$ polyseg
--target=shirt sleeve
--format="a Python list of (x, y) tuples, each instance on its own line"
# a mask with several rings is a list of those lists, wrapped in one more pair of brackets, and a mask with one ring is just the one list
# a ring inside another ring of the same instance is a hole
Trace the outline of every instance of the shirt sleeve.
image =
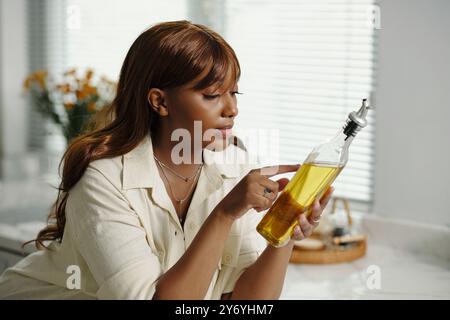
[[(239, 242), (239, 251), (234, 253), (236, 256), (235, 263), (232, 258), (228, 259), (226, 248), (225, 251), (225, 256), (222, 257), (222, 268), (219, 277), (219, 282), (221, 285), (221, 294), (232, 292), (236, 283), (245, 270), (255, 262), (267, 246), (264, 238), (257, 232), (256, 227), (265, 212), (258, 212), (252, 208), (245, 216), (246, 220), (243, 226), (241, 238)], [(233, 253), (228, 253), (232, 255)]]
[(80, 253), (98, 285), (97, 298), (102, 299), (150, 299), (154, 296), (156, 282), (162, 273), (160, 262), (157, 255), (152, 251), (146, 240), (146, 233), (137, 215), (132, 209), (118, 188), (111, 183), (101, 172), (94, 168), (88, 167), (82, 178), (69, 193), (66, 208), (67, 224), (69, 224), (76, 248)]
[[(258, 258), (267, 246), (267, 242), (265, 240), (256, 230), (257, 225), (268, 210), (258, 212), (254, 209), (250, 209), (242, 218), (244, 221), (242, 231), (240, 237), (235, 237), (231, 236), (227, 241), (225, 251), (222, 257), (222, 268), (219, 274), (219, 285), (220, 295), (222, 294), (229, 293), (233, 291), (236, 283), (240, 277)], [(248, 173), (250, 170), (263, 167), (262, 166), (259, 160), (255, 163), (248, 163), (242, 173), (243, 175)], [(235, 259), (233, 259), (233, 255), (237, 255)]]

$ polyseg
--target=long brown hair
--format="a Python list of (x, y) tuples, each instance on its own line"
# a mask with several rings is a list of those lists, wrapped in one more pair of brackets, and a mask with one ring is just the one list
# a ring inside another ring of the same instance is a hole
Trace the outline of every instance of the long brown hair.
[(168, 89), (186, 84), (196, 79), (205, 71), (205, 76), (195, 84), (195, 89), (200, 90), (217, 83), (222, 83), (230, 69), (237, 83), (240, 76), (240, 68), (238, 60), (233, 50), (221, 36), (205, 26), (183, 20), (157, 24), (142, 33), (134, 42), (128, 52), (121, 69), (115, 98), (110, 106), (98, 114), (93, 129), (76, 138), (70, 143), (61, 160), (59, 167), (63, 166), (61, 181), (58, 190), (58, 196), (49, 213), (47, 226), (37, 234), (37, 238), (28, 242), (34, 242), (38, 249), (46, 248), (44, 241), (56, 240), (62, 242), (66, 220), (65, 209), (69, 192), (82, 177), (90, 162), (100, 159), (116, 157), (127, 153), (137, 146), (151, 132), (156, 115), (149, 105), (147, 95), (150, 88)]

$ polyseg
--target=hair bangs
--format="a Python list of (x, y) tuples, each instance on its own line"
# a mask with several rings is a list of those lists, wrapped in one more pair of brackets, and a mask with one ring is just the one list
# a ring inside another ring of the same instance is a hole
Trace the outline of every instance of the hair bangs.
[(209, 50), (206, 50), (200, 55), (199, 60), (204, 62), (207, 61), (206, 65), (203, 63), (202, 77), (197, 81), (193, 88), (195, 90), (200, 90), (216, 85), (222, 88), (227, 88), (233, 86), (239, 81), (240, 75), (240, 66), (237, 58), (232, 49), (221, 45), (214, 41), (209, 41)]

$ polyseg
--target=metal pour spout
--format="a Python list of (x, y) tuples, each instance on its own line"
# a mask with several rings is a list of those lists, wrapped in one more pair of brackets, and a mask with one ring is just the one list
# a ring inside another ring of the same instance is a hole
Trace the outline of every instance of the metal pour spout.
[(349, 113), (349, 118), (354, 122), (361, 128), (365, 127), (367, 125), (367, 121), (366, 118), (368, 110), (372, 108), (367, 104), (367, 99), (362, 99), (362, 104), (359, 110), (355, 112), (356, 111)]

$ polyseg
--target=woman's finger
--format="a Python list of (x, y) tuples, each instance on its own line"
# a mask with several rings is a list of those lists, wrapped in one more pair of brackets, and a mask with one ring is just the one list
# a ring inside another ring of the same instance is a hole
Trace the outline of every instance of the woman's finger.
[(299, 224), (302, 232), (305, 237), (309, 237), (312, 233), (313, 227), (309, 222), (306, 217), (305, 214), (301, 214), (299, 218)]
[(265, 177), (260, 177), (262, 178), (258, 181), (260, 185), (276, 195), (278, 194), (279, 188), (279, 184), (276, 182)]
[(330, 187), (327, 191), (325, 195), (321, 198), (320, 203), (320, 207), (321, 205), (322, 210), (326, 207), (331, 198), (334, 191), (335, 190), (334, 187)]
[(258, 208), (257, 210), (258, 212), (263, 211), (271, 207), (273, 200), (270, 198), (268, 197), (272, 197), (271, 196), (270, 192), (268, 195), (266, 192), (266, 196), (263, 195), (261, 190), (261, 194), (256, 195), (256, 197), (254, 207), (255, 209)]
[(320, 204), (317, 198), (315, 200), (312, 206), (312, 212), (310, 216), (308, 218), (309, 223), (314, 226), (316, 226), (319, 224), (323, 209)]
[(300, 168), (301, 164), (296, 164), (292, 165), (282, 165), (268, 166), (253, 170), (258, 173), (267, 177), (269, 177), (283, 173), (286, 173), (296, 171)]
[(297, 225), (294, 229), (294, 230), (292, 238), (295, 240), (303, 240), (305, 237), (299, 225)]

